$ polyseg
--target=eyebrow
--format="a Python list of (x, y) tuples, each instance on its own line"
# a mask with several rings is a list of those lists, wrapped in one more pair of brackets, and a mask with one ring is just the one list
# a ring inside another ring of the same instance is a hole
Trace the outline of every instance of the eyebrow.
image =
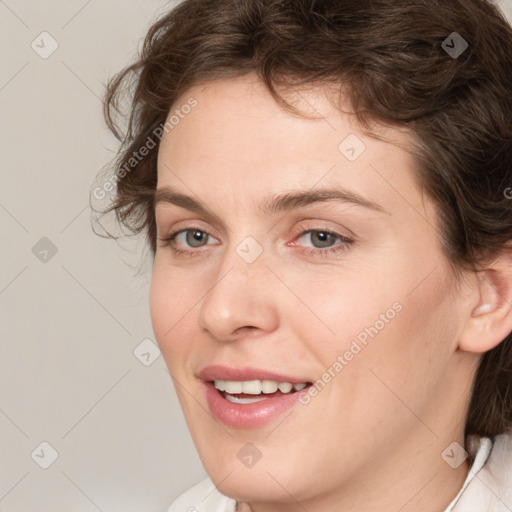
[[(301, 190), (291, 191), (268, 197), (264, 201), (259, 207), (264, 214), (269, 215), (283, 212), (287, 212), (321, 202), (334, 201), (351, 204), (379, 212), (389, 214), (382, 206), (360, 195), (341, 186), (331, 188), (324, 188), (312, 190)], [(177, 192), (174, 188), (167, 186), (155, 189), (153, 199), (153, 204), (154, 208), (161, 203), (173, 204), (183, 208), (213, 219), (219, 221), (218, 217), (193, 198), (184, 194)]]

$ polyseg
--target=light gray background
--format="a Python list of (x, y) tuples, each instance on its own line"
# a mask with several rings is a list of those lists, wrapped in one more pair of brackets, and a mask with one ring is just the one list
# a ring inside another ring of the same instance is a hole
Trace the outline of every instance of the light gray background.
[[(94, 177), (113, 156), (118, 144), (103, 125), (101, 106), (104, 84), (109, 76), (133, 60), (149, 25), (175, 2), (152, 0), (78, 0), (58, 1), (0, 0), (0, 40), (2, 47), (0, 74), (1, 164), (0, 221), (0, 512), (53, 511), (163, 511), (178, 494), (206, 476), (189, 436), (165, 365), (151, 341), (153, 337), (148, 306), (150, 266), (145, 264), (145, 273), (135, 275), (143, 244), (110, 241), (96, 236), (91, 229), (88, 196)], [(34, 40), (38, 52), (49, 51), (52, 43), (45, 31), (58, 43), (58, 49), (45, 60), (30, 46)], [(502, 0), (498, 3), (512, 20), (512, 0)], [(47, 469), (40, 467), (52, 461), (52, 450), (41, 442), (49, 443), (59, 455)], [(56, 254), (43, 252), (49, 248), (44, 236), (57, 248)]]

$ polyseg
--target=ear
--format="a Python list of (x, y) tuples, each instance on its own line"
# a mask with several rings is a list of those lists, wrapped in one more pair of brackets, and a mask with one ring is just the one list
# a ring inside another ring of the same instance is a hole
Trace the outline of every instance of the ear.
[(478, 273), (476, 278), (478, 282), (469, 304), (469, 313), (467, 321), (459, 338), (459, 349), (466, 352), (481, 353), (487, 352), (501, 343), (512, 331), (512, 245), (505, 250), (484, 270)]

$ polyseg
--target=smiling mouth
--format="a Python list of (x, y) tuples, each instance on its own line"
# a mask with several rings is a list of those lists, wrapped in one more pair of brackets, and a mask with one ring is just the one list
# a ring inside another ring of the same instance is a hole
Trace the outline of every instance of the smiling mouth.
[(310, 382), (297, 383), (293, 384), (289, 382), (280, 382), (272, 380), (260, 380), (238, 381), (216, 380), (211, 382), (223, 398), (232, 403), (239, 404), (250, 404), (270, 399), (271, 398), (293, 394), (312, 385)]

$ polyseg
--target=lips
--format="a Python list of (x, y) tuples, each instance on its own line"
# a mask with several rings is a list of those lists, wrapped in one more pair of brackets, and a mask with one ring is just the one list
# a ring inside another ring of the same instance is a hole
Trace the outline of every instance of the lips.
[(277, 418), (296, 405), (301, 393), (306, 391), (307, 386), (312, 382), (306, 378), (287, 375), (251, 367), (237, 368), (215, 365), (203, 368), (198, 375), (203, 382), (203, 389), (210, 412), (219, 421), (228, 426), (240, 429), (258, 428)]
[(268, 371), (267, 370), (248, 367), (230, 367), (219, 365), (212, 365), (204, 368), (198, 373), (198, 377), (205, 381), (223, 380), (228, 381), (239, 381), (262, 380), (273, 380), (279, 382), (289, 382), (293, 384), (298, 384), (311, 381), (306, 377), (296, 377)]

